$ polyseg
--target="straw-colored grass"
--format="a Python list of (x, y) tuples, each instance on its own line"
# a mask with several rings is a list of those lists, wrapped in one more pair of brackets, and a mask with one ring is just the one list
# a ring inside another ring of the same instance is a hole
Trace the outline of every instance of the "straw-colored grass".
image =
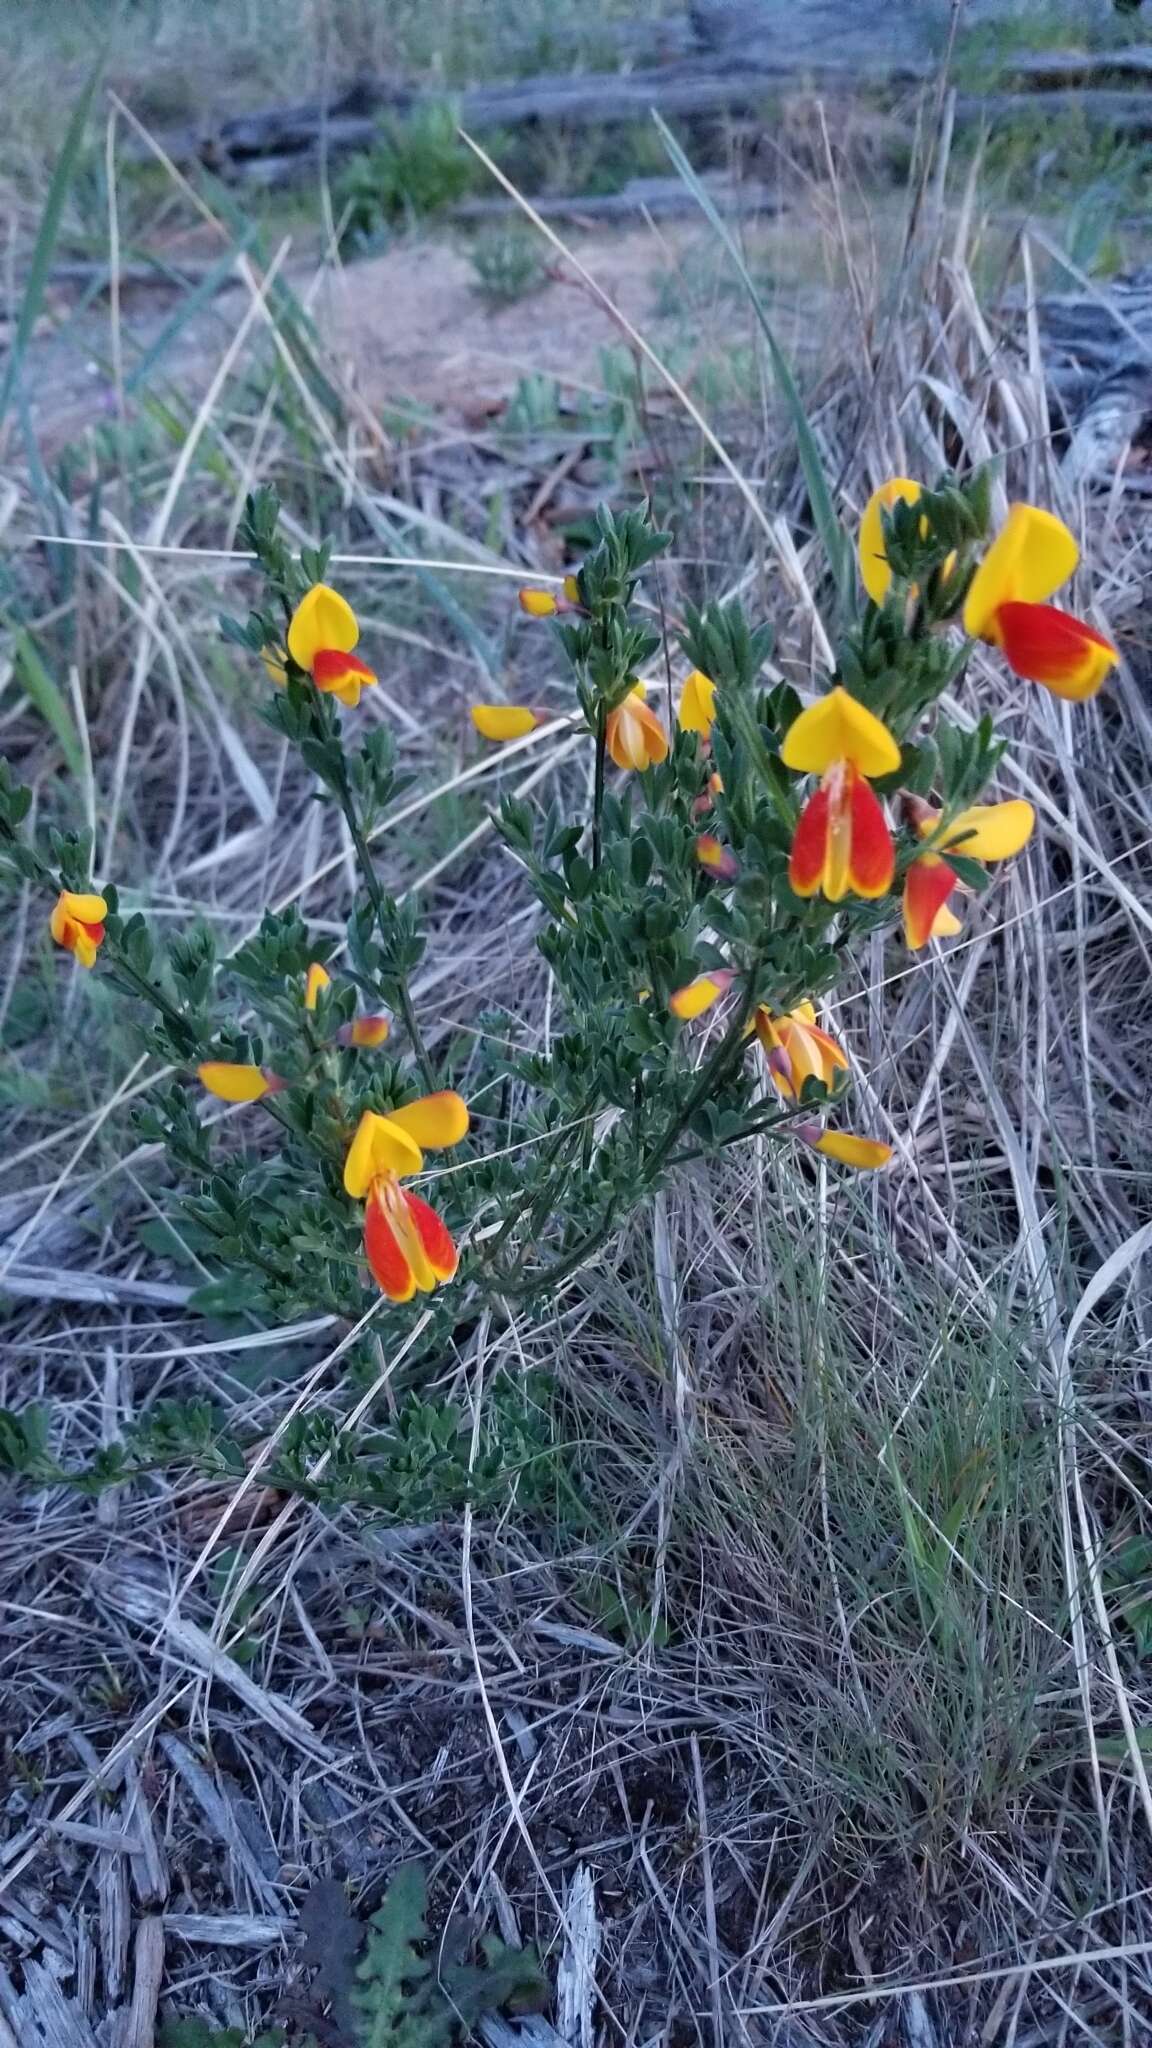
[[(234, 2024), (266, 2015), (298, 1967), (286, 1938), (313, 1877), (335, 1872), (369, 1908), (399, 1860), (427, 1857), (438, 1926), (456, 1906), (563, 1955), (581, 1868), (592, 1874), (600, 1929), (592, 2023), (602, 2041), (1138, 2043), (1149, 2030), (1147, 1688), (1117, 1558), (1148, 1525), (1145, 1268), (1152, 1173), (1147, 1121), (1152, 724), (1139, 596), (1149, 545), (1139, 501), (1069, 499), (1050, 440), (1038, 345), (979, 302), (970, 279), (977, 228), (925, 189), (899, 275), (872, 274), (854, 236), (836, 247), (852, 272), (808, 398), (812, 428), (847, 525), (881, 478), (996, 458), (1006, 493), (1054, 506), (1085, 539), (1081, 601), (1125, 650), (1116, 685), (1092, 706), (1067, 708), (975, 656), (958, 713), (993, 708), (1012, 742), (1002, 784), (1038, 805), (1043, 830), (942, 960), (876, 940), (835, 1004), (868, 1121), (898, 1152), (882, 1183), (816, 1180), (761, 1139), (717, 1173), (689, 1171), (544, 1310), (462, 1326), (430, 1384), (478, 1432), (501, 1381), (541, 1374), (540, 1455), (557, 1458), (556, 1506), (371, 1529), (267, 1493), (259, 1472), (217, 1485), (163, 1473), (99, 1499), (12, 1489), (0, 1544), (10, 1835), (0, 1880), (21, 1945), (9, 1981), (44, 1951), (95, 2019), (131, 1998), (128, 1925), (166, 1906), (165, 2007)], [(521, 669), (560, 715), (568, 700), (547, 639), (515, 618), (511, 587), (539, 564), (521, 520), (559, 448), (526, 446), (497, 520), (486, 436), (437, 473), (435, 429), (399, 452), (316, 348), (275, 258), (238, 258), (247, 300), (199, 400), (117, 412), (51, 477), (12, 439), (10, 610), (58, 681), (82, 774), (18, 671), (0, 715), (44, 820), (94, 823), (101, 872), (164, 925), (203, 917), (238, 944), (268, 903), (297, 902), (319, 929), (340, 932), (349, 850), (252, 710), (252, 690), (214, 626), (251, 588), (234, 536), (245, 489), (275, 477), (300, 541), (336, 532), (338, 567), (385, 675), (364, 716), (388, 718), (413, 785), (375, 842), (390, 889), (419, 894), (432, 935), (415, 994), (434, 1046), (492, 1028), (545, 1037), (559, 1026), (526, 898), (487, 821), (497, 788), (549, 793), (587, 771), (563, 718), (498, 755), (472, 753), (465, 706)], [(379, 1419), (411, 1393), (404, 1353), (377, 1312), (374, 1372), (347, 1380), (344, 1331), (221, 1328), (133, 1298), (134, 1283), (195, 1284), (195, 1263), (156, 1250), (166, 1182), (129, 1119), (156, 1079), (98, 979), (72, 980), (45, 944), (42, 904), (15, 894), (4, 923), (6, 1182), (0, 1202), (1, 1400), (48, 1402), (61, 1455), (76, 1462), (166, 1396), (203, 1397), (273, 1441), (296, 1412)], [(779, 668), (803, 688), (817, 672), (832, 595), (785, 417), (762, 364), (763, 411), (714, 427), (678, 379), (635, 427), (678, 529), (660, 603), (734, 592), (776, 624)], [(126, 1871), (112, 1825), (160, 1845)], [(823, 194), (833, 237), (853, 201)], [(1026, 241), (1012, 281), (1033, 284)]]

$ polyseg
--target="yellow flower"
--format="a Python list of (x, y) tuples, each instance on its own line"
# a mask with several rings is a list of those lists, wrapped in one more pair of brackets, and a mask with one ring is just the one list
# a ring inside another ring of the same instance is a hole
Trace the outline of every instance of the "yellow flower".
[(211, 1061), (200, 1064), (197, 1068), (198, 1079), (208, 1092), (223, 1101), (235, 1104), (255, 1102), (278, 1088), (277, 1080), (253, 1064)]
[(472, 722), (479, 733), (491, 742), (505, 743), (525, 736), (543, 722), (543, 714), (526, 706), (478, 704), (471, 707)]
[(607, 753), (618, 768), (640, 772), (665, 760), (669, 751), (669, 740), (663, 724), (645, 702), (643, 689), (637, 685), (608, 716), (606, 723)]
[(858, 1170), (877, 1170), (887, 1165), (892, 1156), (892, 1146), (879, 1141), (847, 1132), (827, 1131), (813, 1141), (814, 1149), (823, 1155)]
[(691, 1020), (705, 1013), (728, 991), (736, 977), (735, 971), (728, 969), (713, 969), (699, 975), (692, 981), (674, 992), (669, 1000), (669, 1010), (680, 1020)]
[(344, 1189), (353, 1199), (366, 1201), (364, 1237), (366, 1259), (379, 1287), (391, 1299), (401, 1303), (454, 1277), (459, 1262), (456, 1248), (446, 1226), (426, 1202), (400, 1186), (400, 1179), (419, 1172), (423, 1165), (423, 1147), (434, 1149), (456, 1145), (468, 1132), (470, 1115), (460, 1095), (443, 1090), (385, 1114), (364, 1112), (347, 1155), (344, 1171)]
[(835, 1086), (837, 1074), (849, 1070), (849, 1059), (838, 1042), (816, 1024), (814, 1006), (806, 1001), (784, 1015), (774, 1015), (765, 1005), (758, 1006), (753, 1019), (753, 1028), (765, 1052), (774, 1084), (781, 1095), (790, 1100), (798, 1099), (806, 1080), (814, 1077), (830, 1089)]
[(891, 586), (892, 576), (885, 549), (882, 514), (901, 501), (911, 504), (918, 502), (922, 494), (922, 486), (913, 479), (895, 477), (885, 482), (870, 497), (861, 520), (858, 542), (858, 553), (861, 575), (867, 594), (877, 606), (882, 605)]
[(849, 891), (869, 900), (886, 895), (894, 873), (894, 848), (882, 806), (870, 786), (869, 778), (890, 774), (900, 767), (900, 747), (879, 719), (839, 685), (797, 716), (784, 738), (780, 757), (789, 769), (822, 775), (820, 786), (808, 797), (798, 820), (789, 860), (789, 882), (796, 895), (807, 898), (822, 890), (828, 901), (840, 902)]
[(96, 893), (61, 891), (50, 917), (50, 931), (54, 942), (72, 952), (81, 966), (90, 970), (95, 962), (98, 949), (104, 938), (104, 920), (108, 914), (105, 897)]
[(322, 964), (318, 962), (311, 962), (307, 970), (304, 999), (305, 1009), (311, 1012), (315, 1011), (321, 990), (331, 985), (331, 978)]
[(709, 737), (714, 719), (716, 687), (713, 681), (699, 669), (692, 669), (684, 684), (678, 714), (678, 722), (681, 729), (699, 734), (705, 741)]
[(288, 633), (288, 653), (297, 666), (309, 673), (319, 691), (333, 694), (349, 708), (358, 704), (362, 688), (377, 683), (377, 676), (352, 650), (359, 639), (359, 627), (351, 607), (341, 595), (325, 584), (316, 584), (305, 595), (293, 614)]

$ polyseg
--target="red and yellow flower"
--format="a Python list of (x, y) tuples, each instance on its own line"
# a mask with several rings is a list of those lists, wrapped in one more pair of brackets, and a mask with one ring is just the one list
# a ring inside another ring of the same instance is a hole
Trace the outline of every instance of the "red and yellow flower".
[[(961, 928), (960, 922), (948, 905), (959, 879), (944, 854), (951, 852), (991, 863), (1010, 858), (1021, 850), (1033, 832), (1035, 816), (1031, 803), (1017, 799), (995, 804), (972, 806), (956, 816), (937, 845), (915, 858), (905, 874), (902, 909), (905, 938), (910, 950), (919, 950), (932, 938), (953, 937)], [(935, 834), (941, 814), (926, 805), (918, 808), (916, 826), (922, 838)]]
[(384, 1295), (400, 1303), (453, 1278), (458, 1267), (458, 1251), (442, 1219), (419, 1196), (401, 1186), (401, 1180), (422, 1171), (424, 1149), (446, 1148), (461, 1142), (469, 1128), (469, 1112), (460, 1095), (442, 1090), (383, 1115), (369, 1110), (363, 1114), (346, 1157), (343, 1180), (347, 1194), (365, 1202), (364, 1246), (368, 1265)]
[(816, 1079), (830, 1090), (835, 1087), (837, 1075), (849, 1071), (849, 1059), (837, 1041), (817, 1025), (814, 1006), (805, 1001), (789, 1013), (776, 1015), (763, 1005), (758, 1006), (753, 1016), (752, 1027), (765, 1053), (775, 1087), (786, 1100), (798, 1100), (807, 1079)]
[(728, 881), (736, 878), (740, 872), (738, 863), (733, 853), (714, 834), (699, 834), (695, 840), (694, 845), (695, 856), (699, 864), (719, 879)]
[(797, 717), (784, 739), (781, 757), (787, 768), (821, 775), (821, 785), (807, 800), (796, 827), (789, 864), (789, 883), (796, 894), (807, 898), (822, 890), (829, 901), (838, 902), (851, 892), (863, 898), (881, 898), (890, 888), (894, 870), (894, 848), (884, 811), (868, 780), (895, 772), (900, 767), (900, 747), (881, 721), (841, 686), (837, 686)]
[(716, 684), (703, 672), (694, 668), (685, 680), (678, 709), (678, 724), (682, 730), (698, 734), (705, 742), (709, 739), (715, 715)]
[(962, 618), (967, 633), (1000, 648), (1016, 675), (1040, 682), (1062, 699), (1083, 700), (1094, 695), (1119, 657), (1109, 641), (1091, 626), (1045, 601), (1071, 576), (1079, 560), (1079, 546), (1067, 526), (1051, 513), (1025, 504), (1013, 504), (1003, 528), (986, 553), (970, 585)]
[(646, 703), (643, 687), (637, 684), (618, 706), (609, 712), (606, 723), (606, 741), (609, 758), (622, 770), (643, 771), (666, 760), (669, 750), (669, 739), (662, 722)]
[(341, 1028), (338, 1037), (341, 1044), (362, 1049), (373, 1049), (385, 1043), (391, 1033), (391, 1020), (386, 1014), (370, 1014), (357, 1017)]
[[(359, 638), (359, 627), (353, 611), (345, 599), (328, 585), (316, 584), (305, 594), (293, 615), (287, 635), (287, 651), (293, 662), (311, 676), (318, 690), (334, 695), (349, 708), (357, 706), (362, 688), (377, 683), (376, 673), (353, 652)], [(265, 655), (266, 665), (273, 669)]]
[(50, 916), (50, 931), (54, 942), (71, 952), (84, 969), (91, 969), (95, 962), (98, 949), (105, 936), (106, 900), (99, 893), (64, 891), (59, 894)]

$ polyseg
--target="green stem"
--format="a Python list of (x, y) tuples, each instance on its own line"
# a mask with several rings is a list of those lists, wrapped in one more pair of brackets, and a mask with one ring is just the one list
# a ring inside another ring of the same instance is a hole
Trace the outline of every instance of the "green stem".
[[(387, 943), (387, 922), (382, 893), (368, 844), (360, 824), (351, 793), (342, 776), (337, 795), (353, 844), (364, 885), (369, 896), (381, 938)], [(437, 1077), (418, 1022), (407, 976), (396, 969), (392, 976), (396, 983), (400, 1010), (426, 1086), (431, 1093), (437, 1089)]]
[(602, 856), (602, 818), (605, 790), (607, 714), (602, 702), (598, 708), (595, 735), (595, 756), (593, 802), (591, 829), (591, 863), (593, 870), (598, 870)]

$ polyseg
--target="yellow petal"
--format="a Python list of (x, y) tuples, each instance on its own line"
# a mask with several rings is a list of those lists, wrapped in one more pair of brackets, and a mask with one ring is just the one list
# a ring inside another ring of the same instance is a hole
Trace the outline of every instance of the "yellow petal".
[(944, 844), (949, 849), (984, 861), (999, 861), (1016, 855), (1028, 841), (1034, 829), (1035, 815), (1032, 805), (1024, 800), (1012, 800), (990, 805), (973, 806), (959, 814), (948, 829)]
[(423, 1164), (423, 1156), (416, 1140), (387, 1117), (371, 1111), (364, 1111), (346, 1157), (343, 1179), (346, 1192), (355, 1199), (364, 1199), (373, 1180), (388, 1172), (407, 1175), (419, 1172)]
[(307, 592), (294, 613), (288, 632), (288, 652), (299, 667), (309, 671), (317, 652), (325, 648), (347, 653), (356, 645), (359, 635), (356, 618), (346, 600), (336, 591), (324, 584), (316, 584)]
[(842, 1164), (861, 1170), (876, 1170), (886, 1165), (892, 1157), (892, 1147), (879, 1141), (845, 1132), (829, 1131), (814, 1141), (814, 1149)]
[(270, 1090), (270, 1083), (261, 1069), (253, 1064), (221, 1062), (204, 1062), (197, 1067), (198, 1078), (207, 1091), (221, 1100), (231, 1103), (245, 1103), (258, 1100)]
[(103, 922), (107, 915), (107, 903), (103, 896), (95, 893), (79, 893), (63, 891), (58, 901), (66, 915), (83, 924), (97, 924)]
[(575, 605), (580, 605), (582, 601), (579, 580), (577, 574), (569, 574), (563, 578), (563, 593), (568, 602)]
[(789, 729), (782, 746), (781, 757), (787, 767), (800, 772), (824, 773), (835, 761), (850, 761), (865, 778), (890, 774), (900, 767), (901, 753), (895, 740), (880, 720), (841, 686), (837, 686), (800, 714)]
[(467, 1134), (470, 1124), (469, 1111), (463, 1099), (453, 1091), (440, 1091), (426, 1096), (389, 1113), (388, 1122), (404, 1131), (421, 1146), (431, 1149), (450, 1147), (460, 1142)]
[(690, 1020), (704, 1014), (726, 993), (735, 978), (734, 970), (716, 970), (696, 977), (692, 982), (674, 992), (669, 1000), (669, 1010), (681, 1020)]
[(537, 713), (527, 707), (508, 705), (494, 705), (478, 704), (471, 707), (471, 718), (476, 729), (485, 738), (494, 742), (506, 742), (520, 738), (537, 728), (541, 721)]
[(362, 1016), (353, 1020), (348, 1035), (351, 1045), (361, 1048), (375, 1048), (384, 1043), (390, 1035), (391, 1025), (389, 1017), (380, 1014)]
[(962, 920), (953, 912), (947, 902), (937, 912), (928, 935), (936, 940), (955, 936), (963, 930)]
[(71, 947), (73, 954), (83, 968), (90, 970), (94, 965), (97, 957), (98, 943), (83, 929), (77, 928)]
[(548, 591), (523, 587), (518, 594), (518, 599), (521, 609), (531, 617), (541, 618), (553, 615), (558, 609), (556, 598)]
[(1004, 527), (989, 548), (977, 570), (966, 599), (963, 617), (964, 629), (971, 637), (996, 639), (995, 613), (1003, 602), (1043, 603), (1073, 574), (1080, 557), (1078, 543), (1063, 522), (1049, 512), (1024, 504), (1013, 504)]
[(871, 495), (862, 517), (859, 534), (858, 551), (861, 576), (868, 595), (877, 606), (883, 603), (892, 582), (892, 573), (885, 554), (882, 513), (898, 502), (916, 503), (922, 495), (921, 485), (912, 479), (897, 477), (887, 481)]
[(306, 1010), (312, 1011), (316, 1010), (318, 997), (321, 990), (331, 985), (331, 978), (322, 964), (318, 962), (311, 962), (307, 971), (304, 1000)]
[(681, 729), (708, 737), (715, 715), (716, 684), (703, 672), (694, 668), (685, 681), (679, 707), (678, 722)]

